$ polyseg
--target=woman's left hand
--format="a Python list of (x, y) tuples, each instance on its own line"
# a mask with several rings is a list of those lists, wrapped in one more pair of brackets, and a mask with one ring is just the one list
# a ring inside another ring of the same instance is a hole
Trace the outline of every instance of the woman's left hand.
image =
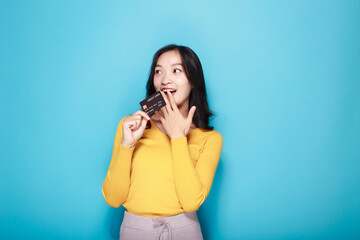
[(166, 103), (166, 106), (161, 108), (160, 110), (163, 116), (159, 117), (163, 127), (167, 134), (171, 139), (176, 138), (183, 137), (187, 135), (191, 126), (193, 117), (196, 109), (196, 107), (192, 106), (188, 113), (187, 118), (184, 118), (177, 106), (171, 93), (167, 92), (168, 97), (169, 95), (169, 100), (167, 99), (166, 94), (162, 91), (160, 91)]

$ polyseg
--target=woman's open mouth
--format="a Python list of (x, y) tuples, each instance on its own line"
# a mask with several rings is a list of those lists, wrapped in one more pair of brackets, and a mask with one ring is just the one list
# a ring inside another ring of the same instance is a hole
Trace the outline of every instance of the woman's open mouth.
[(176, 91), (177, 90), (173, 90), (166, 89), (162, 90), (168, 97), (167, 92), (170, 92), (172, 95), (173, 97), (174, 95)]

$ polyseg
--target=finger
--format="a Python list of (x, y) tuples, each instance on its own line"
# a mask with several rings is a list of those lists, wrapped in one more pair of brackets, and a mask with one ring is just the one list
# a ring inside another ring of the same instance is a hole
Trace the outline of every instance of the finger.
[(175, 111), (179, 111), (179, 110), (175, 102), (172, 94), (170, 93), (172, 92), (167, 92), (169, 96), (170, 101), (172, 109)]
[(164, 99), (164, 100), (166, 103), (165, 107), (168, 112), (171, 112), (172, 108), (171, 110), (171, 106), (164, 92), (162, 91), (160, 91)]
[(164, 126), (165, 122), (165, 118), (161, 117), (160, 116), (160, 120), (163, 126)]
[(138, 110), (138, 111), (134, 113), (134, 115), (138, 115), (139, 117), (139, 115), (143, 117), (148, 120), (150, 120), (150, 118), (147, 113), (143, 112), (145, 111)]
[(133, 120), (141, 120), (142, 116), (139, 114), (134, 114), (132, 117)]
[(163, 117), (164, 119), (165, 116), (162, 111), (157, 111), (159, 117)]
[(130, 127), (131, 130), (136, 130), (136, 123), (137, 122), (133, 123)]
[(158, 119), (159, 117), (159, 110), (155, 111), (155, 112), (152, 116), (152, 118)]
[(134, 130), (135, 128), (135, 130), (139, 127), (141, 120), (142, 116), (138, 115), (136, 116), (135, 117), (134, 121), (135, 123), (133, 127)]
[(153, 115), (153, 118), (154, 116), (157, 120), (158, 119), (160, 115), (159, 114), (159, 110), (161, 109), (157, 110), (156, 110)]
[(160, 110), (155, 111), (154, 115), (152, 116), (154, 116), (156, 120), (160, 120), (160, 117), (164, 117), (164, 116), (163, 112), (159, 109)]
[(153, 118), (155, 117), (157, 120), (158, 115), (158, 111), (155, 111), (153, 115), (150, 117)]
[(132, 125), (131, 129), (134, 130), (138, 129), (140, 121), (141, 120), (135, 120), (133, 126)]
[(135, 122), (134, 120), (131, 120), (127, 121), (125, 126), (128, 128), (132, 129), (136, 123)]
[(145, 129), (147, 122), (149, 121), (144, 119), (141, 123), (140, 127)]
[(168, 115), (168, 111), (166, 107), (162, 107), (159, 111), (160, 114), (160, 111), (162, 116), (167, 116)]
[(196, 106), (192, 106), (190, 110), (189, 111), (187, 119), (188, 124), (191, 125), (195, 111), (196, 111)]

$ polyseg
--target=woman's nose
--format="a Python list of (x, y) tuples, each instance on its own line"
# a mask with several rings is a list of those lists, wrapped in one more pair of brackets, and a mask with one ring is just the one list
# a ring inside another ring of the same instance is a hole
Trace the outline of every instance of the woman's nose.
[(172, 82), (170, 78), (166, 76), (162, 79), (161, 84), (163, 85), (168, 84)]

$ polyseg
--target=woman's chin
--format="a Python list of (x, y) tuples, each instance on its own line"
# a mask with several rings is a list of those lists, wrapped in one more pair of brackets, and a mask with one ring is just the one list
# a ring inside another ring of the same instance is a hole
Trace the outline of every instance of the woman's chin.
[(158, 117), (154, 114), (149, 118), (154, 121), (154, 120), (158, 120)]
[(150, 118), (151, 120), (156, 121), (160, 121), (160, 117), (163, 115), (159, 112), (157, 110), (154, 115), (153, 113), (152, 117), (151, 115)]

